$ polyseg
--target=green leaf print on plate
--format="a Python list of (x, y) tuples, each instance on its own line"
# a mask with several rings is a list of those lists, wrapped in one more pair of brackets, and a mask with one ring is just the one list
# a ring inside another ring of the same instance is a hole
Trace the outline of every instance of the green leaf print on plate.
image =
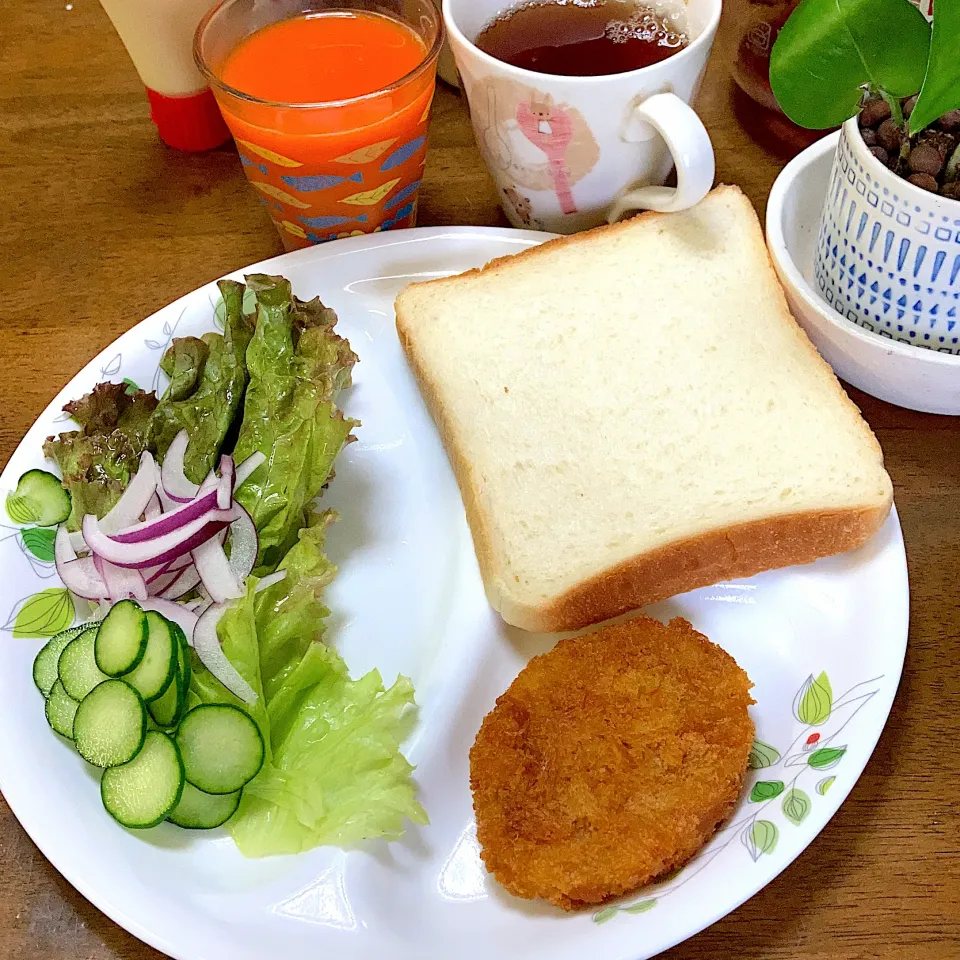
[(826, 770), (836, 766), (841, 760), (847, 749), (846, 745), (837, 748), (829, 747), (821, 748), (810, 755), (807, 760), (808, 765), (816, 769)]
[(13, 522), (20, 524), (27, 524), (35, 522), (39, 517), (38, 507), (28, 498), (23, 496), (18, 496), (11, 492), (6, 499), (5, 505), (7, 514)]
[(784, 816), (794, 825), (799, 826), (811, 811), (811, 802), (809, 797), (803, 790), (793, 788), (785, 794), (781, 805)]
[(25, 549), (39, 560), (50, 563), (54, 562), (55, 556), (54, 545), (57, 531), (53, 528), (27, 527), (20, 532), (20, 536)]
[(750, 802), (761, 802), (773, 799), (783, 793), (785, 785), (783, 781), (778, 780), (776, 781), (759, 781), (755, 783), (750, 793)]
[(70, 592), (65, 588), (48, 588), (29, 597), (21, 603), (4, 626), (4, 629), (12, 629), (13, 638), (41, 638), (50, 637), (70, 626), (75, 620), (75, 609)]
[(594, 922), (598, 924), (604, 923), (616, 916), (619, 911), (619, 909), (615, 907), (608, 907), (596, 913), (593, 917)]
[(777, 763), (780, 759), (780, 753), (772, 746), (759, 740), (755, 740), (749, 754), (748, 765), (750, 769), (761, 769), (769, 767)]
[(768, 820), (757, 820), (744, 831), (743, 842), (755, 862), (764, 854), (770, 854), (775, 850), (779, 837), (779, 830), (775, 824)]
[(831, 713), (833, 704), (833, 695), (831, 685), (826, 673), (822, 671), (819, 676), (815, 678), (811, 675), (800, 690), (794, 702), (794, 713), (801, 722), (812, 726), (821, 724), (828, 719)]
[(822, 796), (826, 795), (830, 788), (836, 780), (836, 776), (829, 776), (819, 781), (816, 785), (816, 792)]
[(657, 898), (648, 898), (623, 908), (624, 912), (631, 914), (640, 914), (645, 913), (654, 908), (658, 902)]

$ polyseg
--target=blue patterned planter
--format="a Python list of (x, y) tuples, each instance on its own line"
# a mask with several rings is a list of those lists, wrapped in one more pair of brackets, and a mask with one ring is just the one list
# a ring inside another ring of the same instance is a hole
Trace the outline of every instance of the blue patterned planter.
[(821, 218), (814, 265), (816, 282), (825, 301), (843, 317), (879, 335), (945, 353), (960, 354), (960, 203), (925, 191), (894, 175), (870, 154), (860, 136), (855, 118), (843, 124)]

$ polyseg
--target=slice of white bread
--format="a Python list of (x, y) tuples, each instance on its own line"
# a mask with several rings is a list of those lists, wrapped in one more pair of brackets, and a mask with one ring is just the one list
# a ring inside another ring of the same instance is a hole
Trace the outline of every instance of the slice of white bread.
[(892, 489), (878, 441), (788, 311), (752, 205), (736, 187), (718, 187), (694, 208), (678, 214), (644, 214), (627, 222), (554, 241), (455, 277), (409, 285), (396, 298), (397, 330), (456, 471), (489, 601), (508, 623), (533, 631), (572, 630), (691, 589), (856, 548), (878, 530), (892, 506)]

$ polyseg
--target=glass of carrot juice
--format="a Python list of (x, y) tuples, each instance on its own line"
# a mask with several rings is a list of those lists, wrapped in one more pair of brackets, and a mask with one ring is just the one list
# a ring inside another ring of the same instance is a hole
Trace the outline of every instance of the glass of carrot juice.
[(224, 0), (199, 23), (194, 44), (195, 61), (209, 83), (236, 144), (248, 178), (267, 207), (288, 251), (345, 236), (416, 225), (418, 191), (424, 167), (430, 109), (435, 87), (436, 66), (443, 39), (443, 24), (433, 0)]

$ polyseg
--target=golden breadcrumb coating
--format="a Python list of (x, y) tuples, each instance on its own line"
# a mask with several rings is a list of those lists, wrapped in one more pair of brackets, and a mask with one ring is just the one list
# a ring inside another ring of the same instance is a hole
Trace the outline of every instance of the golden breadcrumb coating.
[(643, 616), (558, 643), (551, 651), (530, 661), (485, 718), (470, 753), (471, 785), (483, 861), (504, 887), (518, 897), (545, 899), (565, 909), (599, 902), (632, 891), (687, 861), (703, 846), (732, 811), (741, 790), (755, 729), (749, 714), (751, 680), (730, 656), (678, 617), (666, 625)]

